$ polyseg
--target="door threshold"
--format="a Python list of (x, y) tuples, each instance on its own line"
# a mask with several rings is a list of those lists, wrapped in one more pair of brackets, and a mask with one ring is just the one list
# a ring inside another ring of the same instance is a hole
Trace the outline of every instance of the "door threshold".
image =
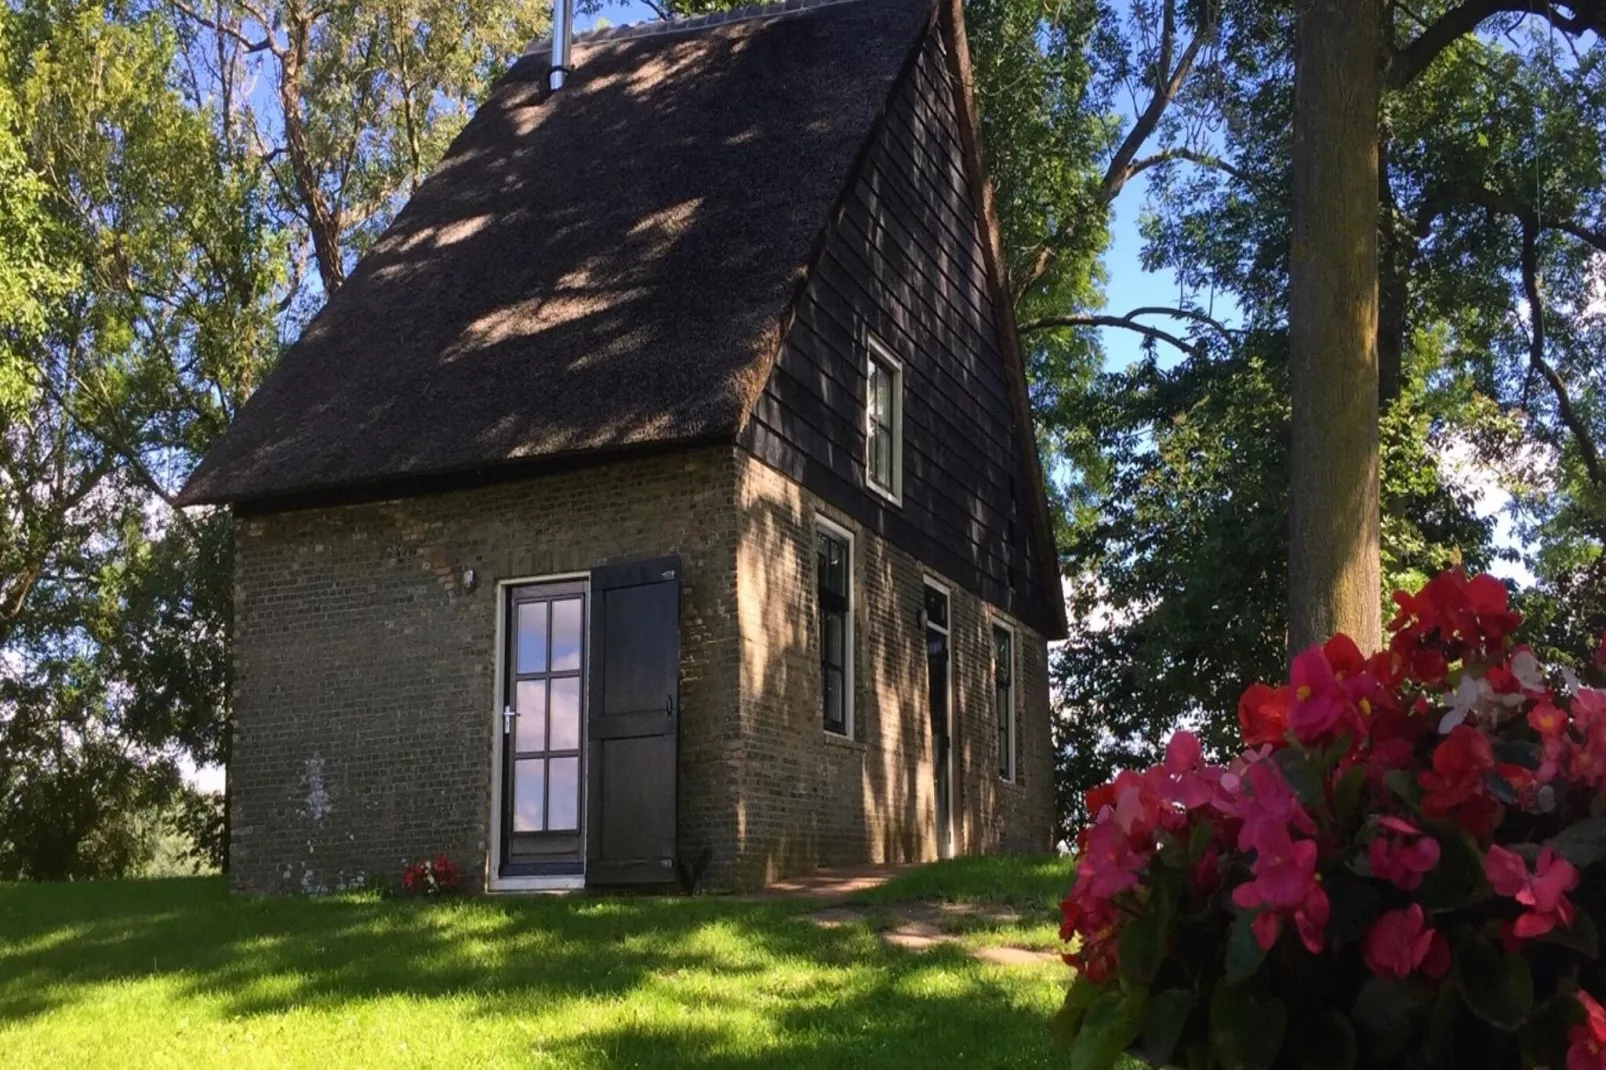
[(585, 875), (558, 875), (554, 876), (529, 876), (496, 878), (491, 881), (487, 890), (491, 894), (550, 893), (583, 890), (586, 884)]

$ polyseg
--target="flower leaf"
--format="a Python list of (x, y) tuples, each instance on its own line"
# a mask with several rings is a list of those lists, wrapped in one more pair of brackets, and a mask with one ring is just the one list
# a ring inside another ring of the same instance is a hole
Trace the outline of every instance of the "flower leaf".
[(1310, 1020), (1298, 1023), (1290, 1038), (1290, 1049), (1296, 1066), (1303, 1070), (1351, 1070), (1357, 1062), (1357, 1040), (1354, 1028), (1347, 1017), (1337, 1011), (1329, 1010)]
[(1108, 1070), (1137, 1039), (1142, 1030), (1145, 1019), (1146, 990), (1138, 989), (1133, 991), (1109, 990), (1098, 996), (1088, 1007), (1070, 1050), (1070, 1070)]
[(1049, 1021), (1049, 1030), (1056, 1047), (1067, 1049), (1073, 1044), (1089, 1007), (1101, 995), (1102, 989), (1083, 975), (1078, 975), (1068, 991), (1061, 1007)]
[(1386, 1063), (1407, 1050), (1422, 1032), (1431, 1012), (1432, 994), (1424, 985), (1415, 981), (1396, 981), (1373, 977), (1362, 987), (1353, 1009), (1353, 1017), (1360, 1030), (1360, 1035), (1369, 1063)]
[(1482, 853), (1474, 839), (1463, 830), (1453, 826), (1440, 826), (1433, 831), (1441, 849), (1439, 862), (1426, 876), (1416, 898), (1428, 912), (1442, 912), (1464, 908), (1488, 898), (1492, 893), (1484, 870)]
[(1422, 791), (1414, 775), (1407, 769), (1394, 769), (1384, 773), (1384, 782), (1394, 794), (1413, 809), (1419, 809), (1422, 796)]
[(1119, 937), (1118, 958), (1122, 980), (1129, 986), (1146, 985), (1152, 982), (1164, 957), (1169, 918), (1160, 896), (1150, 901), (1148, 910), (1125, 925)]
[(1261, 947), (1253, 932), (1252, 927), (1256, 915), (1251, 910), (1237, 913), (1230, 931), (1227, 944), (1225, 980), (1228, 985), (1238, 985), (1258, 972), (1268, 953)]
[(1274, 753), (1273, 759), (1280, 768), (1286, 780), (1307, 810), (1319, 812), (1325, 809), (1326, 800), (1322, 779), (1315, 766), (1301, 748), (1288, 747)]
[(1548, 842), (1573, 865), (1581, 869), (1588, 867), (1606, 857), (1606, 817), (1596, 817), (1580, 821), (1564, 829)]
[(1359, 812), (1361, 800), (1367, 777), (1365, 767), (1357, 765), (1348, 770), (1334, 788), (1334, 809), (1337, 820), (1341, 826), (1347, 827), (1353, 823)]
[(1282, 1049), (1287, 1027), (1287, 1008), (1278, 999), (1260, 1000), (1243, 990), (1219, 984), (1213, 995), (1210, 1008), (1210, 1043), (1219, 1064), (1227, 1070), (1261, 1070), (1270, 1066)]
[(1151, 999), (1148, 1005), (1141, 1043), (1142, 1054), (1152, 1065), (1164, 1065), (1170, 1061), (1197, 1001), (1197, 993), (1189, 989), (1165, 990)]
[(1456, 977), (1464, 1000), (1474, 1013), (1499, 1029), (1513, 1031), (1522, 1026), (1534, 1004), (1534, 984), (1529, 964), (1519, 955), (1506, 953), (1487, 940), (1475, 938), (1466, 941), (1458, 951)]

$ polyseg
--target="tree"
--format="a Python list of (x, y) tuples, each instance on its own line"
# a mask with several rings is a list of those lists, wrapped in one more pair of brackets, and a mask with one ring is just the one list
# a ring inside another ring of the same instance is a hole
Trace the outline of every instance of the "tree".
[(1382, 78), (1379, 62), (1382, 14), (1381, 0), (1299, 0), (1293, 130), (1293, 235), (1289, 277), (1289, 333), (1292, 399), (1289, 632), (1291, 649), (1300, 650), (1337, 632), (1347, 632), (1365, 651), (1382, 648), (1377, 363), (1378, 291), (1378, 128)]
[(213, 759), (226, 732), (225, 672), (214, 654), (227, 628), (226, 564), (195, 550), (227, 541), (227, 515), (188, 516), (169, 505), (187, 462), (218, 433), (276, 352), (280, 248), (263, 222), (257, 177), (248, 158), (218, 138), (209, 116), (167, 86), (180, 43), (159, 12), (113, 17), (93, 4), (40, 0), (0, 11), (0, 85), (13, 105), (21, 152), (17, 163), (38, 216), (39, 259), (53, 266), (59, 282), (30, 292), (48, 294), (48, 314), (6, 336), (22, 386), (0, 415), (0, 509), (5, 600), (0, 633), (0, 876), (62, 877), (121, 872), (139, 860), (153, 812), (172, 806), (181, 794), (177, 758)]

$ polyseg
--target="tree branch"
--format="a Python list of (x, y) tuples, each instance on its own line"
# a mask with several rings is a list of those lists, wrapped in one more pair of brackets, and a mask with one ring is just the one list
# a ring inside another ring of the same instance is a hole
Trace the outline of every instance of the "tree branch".
[(1167, 149), (1129, 164), (1126, 175), (1128, 179), (1146, 170), (1177, 160), (1182, 160), (1222, 172), (1242, 182), (1248, 183), (1252, 181), (1253, 176), (1216, 156), (1200, 152), (1184, 147)]
[(1537, 243), (1540, 229), (1535, 222), (1525, 218), (1522, 222), (1522, 243), (1521, 266), (1524, 288), (1529, 306), (1530, 332), (1531, 337), (1529, 363), (1550, 386), (1555, 396), (1559, 415), (1572, 434), (1590, 479), (1598, 487), (1606, 488), (1606, 471), (1588, 426), (1573, 406), (1566, 384), (1544, 356), (1545, 333), (1543, 300), (1539, 282)]
[[(1406, 88), (1444, 51), (1460, 38), (1473, 32), (1484, 21), (1498, 14), (1536, 14), (1545, 17), (1557, 28), (1574, 35), (1589, 31), (1606, 36), (1606, 0), (1573, 0), (1569, 3), (1557, 4), (1546, 2), (1541, 7), (1532, 0), (1465, 0), (1447, 11), (1423, 30), (1415, 40), (1402, 48), (1388, 47), (1387, 79), (1389, 87), (1396, 90)], [(1560, 6), (1572, 10), (1571, 17), (1561, 13)]]
[(220, 35), (226, 36), (236, 41), (249, 53), (270, 52), (278, 55), (278, 50), (270, 33), (266, 37), (254, 41), (243, 33), (239, 28), (202, 15), (188, 6), (180, 0), (172, 0), (174, 8), (183, 15), (198, 24)]
[(1203, 350), (1200, 343), (1188, 341), (1161, 329), (1136, 322), (1140, 316), (1162, 315), (1188, 320), (1211, 328), (1231, 342), (1235, 333), (1213, 318), (1191, 309), (1154, 306), (1146, 306), (1131, 310), (1125, 316), (1084, 315), (1045, 316), (1020, 323), (1017, 328), (1019, 333), (1067, 327), (1107, 327), (1132, 330), (1152, 340), (1165, 342), (1191, 355), (1197, 355)]
[(1165, 7), (1155, 93), (1111, 160), (1102, 184), (1105, 201), (1112, 201), (1132, 176), (1132, 163), (1140, 149), (1156, 129), (1164, 113), (1175, 98), (1190, 73), (1207, 36), (1213, 33), (1213, 24), (1203, 27), (1186, 47), (1174, 70), (1171, 66), (1175, 29), (1175, 0), (1167, 0)]

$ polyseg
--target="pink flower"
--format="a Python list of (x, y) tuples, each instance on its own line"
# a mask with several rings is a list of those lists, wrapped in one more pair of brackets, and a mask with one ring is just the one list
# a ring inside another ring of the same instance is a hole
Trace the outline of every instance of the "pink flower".
[(1076, 892), (1100, 900), (1106, 900), (1139, 884), (1139, 875), (1149, 860), (1148, 855), (1134, 850), (1129, 839), (1115, 823), (1104, 819), (1091, 828), (1083, 840), (1082, 853), (1077, 872)]
[(1516, 938), (1525, 940), (1544, 935), (1557, 927), (1571, 928), (1576, 912), (1565, 894), (1578, 886), (1580, 879), (1579, 871), (1550, 847), (1543, 848), (1531, 876), (1522, 857), (1503, 847), (1497, 845), (1490, 848), (1484, 863), (1486, 874), (1496, 894), (1513, 899), (1529, 909), (1517, 919), (1512, 930)]
[(1269, 949), (1275, 942), (1284, 918), (1292, 917), (1307, 948), (1316, 954), (1324, 945), (1329, 903), (1316, 872), (1317, 846), (1313, 840), (1292, 840), (1285, 824), (1280, 830), (1268, 826), (1257, 844), (1251, 879), (1234, 889), (1233, 902), (1243, 909), (1264, 909), (1254, 924), (1254, 933), (1263, 948)]
[(1585, 1023), (1573, 1027), (1569, 1033), (1570, 1045), (1567, 1054), (1566, 1070), (1606, 1070), (1606, 1010), (1586, 992), (1581, 989), (1577, 992), (1577, 999), (1587, 1015)]
[(1290, 714), (1290, 724), (1300, 741), (1309, 743), (1330, 733), (1350, 708), (1349, 696), (1340, 684), (1326, 651), (1320, 646), (1312, 646), (1294, 659), (1291, 670), (1293, 701)]
[(1436, 978), (1444, 976), (1450, 965), (1449, 945), (1442, 934), (1427, 927), (1423, 910), (1417, 903), (1407, 908), (1384, 913), (1371, 927), (1364, 940), (1363, 957), (1374, 974), (1384, 979), (1403, 980), (1419, 969), (1429, 976)]
[(1220, 779), (1220, 769), (1204, 764), (1200, 741), (1194, 733), (1178, 730), (1168, 742), (1163, 763), (1151, 771), (1150, 780), (1156, 795), (1163, 800), (1188, 810), (1199, 809), (1216, 798), (1216, 786)]
[(1242, 820), (1238, 842), (1239, 850), (1258, 849), (1257, 845), (1264, 835), (1282, 833), (1285, 837), (1290, 826), (1308, 835), (1315, 835), (1316, 827), (1275, 763), (1263, 759), (1252, 762), (1243, 775), (1249, 792), (1240, 794), (1230, 809), (1231, 815)]
[(1423, 834), (1409, 823), (1394, 817), (1383, 817), (1380, 822), (1388, 834), (1380, 835), (1372, 840), (1369, 850), (1370, 867), (1374, 876), (1390, 882), (1403, 891), (1411, 891), (1420, 887), (1425, 875), (1437, 865), (1440, 855), (1440, 846), (1436, 840)]

